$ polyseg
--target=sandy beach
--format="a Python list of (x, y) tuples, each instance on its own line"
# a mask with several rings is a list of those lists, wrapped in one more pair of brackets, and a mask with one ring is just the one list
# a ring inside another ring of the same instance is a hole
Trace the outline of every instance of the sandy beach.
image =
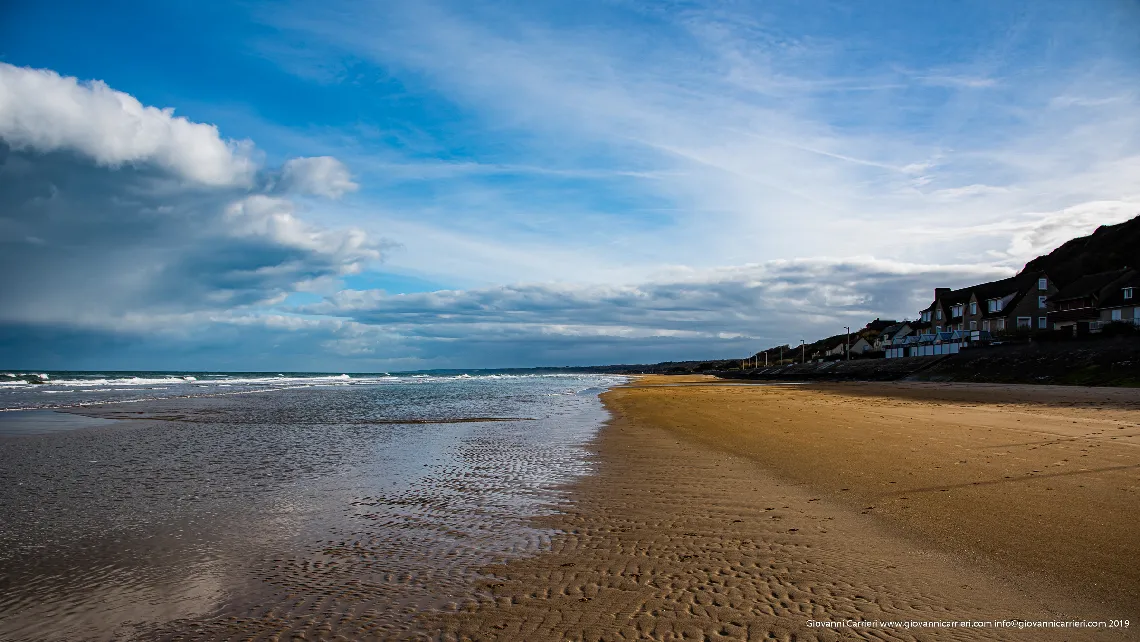
[[(0, 528), (0, 639), (23, 640), (841, 640), (1118, 640), (1140, 638), (1140, 523), (1140, 390), (958, 384), (755, 385), (698, 377), (643, 377), (602, 393), (609, 381), (587, 379), (464, 380), (286, 391), (84, 408), (110, 424), (64, 430), (27, 423), (42, 434), (14, 434), (3, 441), (0, 502), (11, 519)], [(1019, 622), (1109, 622), (1128, 619), (1129, 628), (1024, 629)], [(972, 625), (927, 629), (918, 625), (969, 621)], [(495, 413), (528, 420), (486, 421)]]
[[(439, 622), (445, 639), (559, 640), (674, 639), (793, 640), (878, 639), (1047, 639), (1070, 640), (1135, 639), (1140, 628), (1140, 521), (1140, 390), (938, 384), (853, 384), (818, 386), (749, 386), (696, 378), (647, 377), (602, 395), (614, 418), (594, 444), (596, 474), (578, 481), (571, 509), (544, 522), (562, 531), (546, 553), (488, 568), (482, 599)], [(860, 621), (1132, 621), (1128, 629), (910, 628), (900, 625), (871, 629), (820, 628), (817, 622)]]

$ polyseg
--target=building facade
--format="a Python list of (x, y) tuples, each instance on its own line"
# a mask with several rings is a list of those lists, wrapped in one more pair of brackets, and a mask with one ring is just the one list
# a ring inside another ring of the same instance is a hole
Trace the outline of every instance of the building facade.
[(929, 324), (930, 332), (972, 332), (981, 331), (996, 335), (1025, 331), (1048, 329), (1048, 312), (1050, 308), (1050, 297), (1059, 291), (1044, 272), (1034, 272), (956, 290), (936, 288), (933, 303), (919, 314), (922, 324)]
[(1094, 333), (1101, 331), (1105, 325), (1113, 323), (1129, 323), (1140, 327), (1140, 271), (1128, 267), (1117, 270), (1087, 275), (1063, 289), (1051, 299), (1053, 310), (1049, 315), (1050, 326), (1055, 329), (1069, 331), (1075, 334)]
[(1103, 290), (1099, 308), (1101, 326), (1112, 323), (1130, 323), (1136, 326), (1140, 326), (1140, 271), (1130, 269)]

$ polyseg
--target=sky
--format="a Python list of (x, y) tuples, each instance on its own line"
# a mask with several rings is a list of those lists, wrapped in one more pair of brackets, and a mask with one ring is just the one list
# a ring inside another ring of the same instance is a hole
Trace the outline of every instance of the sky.
[(833, 335), (876, 318), (914, 318), (938, 287), (960, 287), (1013, 274), (1028, 260), (1076, 236), (1140, 215), (1140, 4), (1130, 0), (967, 0), (955, 3), (799, 1), (488, 1), (72, 2), (9, 0), (0, 11), (0, 368), (380, 371), (633, 363), (744, 356), (764, 347)]

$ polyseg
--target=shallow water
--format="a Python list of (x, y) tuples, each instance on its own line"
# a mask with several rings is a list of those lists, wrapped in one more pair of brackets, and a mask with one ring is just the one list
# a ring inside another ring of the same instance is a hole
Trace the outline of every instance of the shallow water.
[(116, 423), (114, 420), (83, 416), (72, 413), (49, 410), (21, 410), (17, 411), (0, 412), (0, 437), (41, 434), (110, 425)]
[(556, 509), (563, 499), (559, 486), (590, 470), (585, 447), (605, 417), (596, 393), (621, 379), (590, 375), (420, 379), (371, 385), (309, 386), (244, 394), (82, 406), (83, 412), (115, 423), (0, 440), (0, 639), (105, 639), (202, 631), (205, 637), (316, 629), (316, 637), (415, 633), (415, 615), (427, 608), (458, 607), (480, 565), (537, 549), (550, 535), (529, 519)]

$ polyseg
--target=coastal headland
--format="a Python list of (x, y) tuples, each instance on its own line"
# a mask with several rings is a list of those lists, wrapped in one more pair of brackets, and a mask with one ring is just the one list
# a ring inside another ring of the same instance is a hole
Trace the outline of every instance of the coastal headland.
[[(834, 640), (852, 637), (878, 639), (1135, 639), (1140, 631), (1140, 520), (1140, 389), (914, 383), (785, 385), (749, 385), (701, 377), (646, 377), (602, 395), (614, 418), (594, 442), (594, 473), (574, 484), (575, 501), (565, 513), (543, 519), (559, 531), (547, 552), (489, 567), (482, 599), (438, 623), (444, 639), (635, 639)], [(1073, 623), (1130, 621), (1128, 628), (1077, 628)]]

